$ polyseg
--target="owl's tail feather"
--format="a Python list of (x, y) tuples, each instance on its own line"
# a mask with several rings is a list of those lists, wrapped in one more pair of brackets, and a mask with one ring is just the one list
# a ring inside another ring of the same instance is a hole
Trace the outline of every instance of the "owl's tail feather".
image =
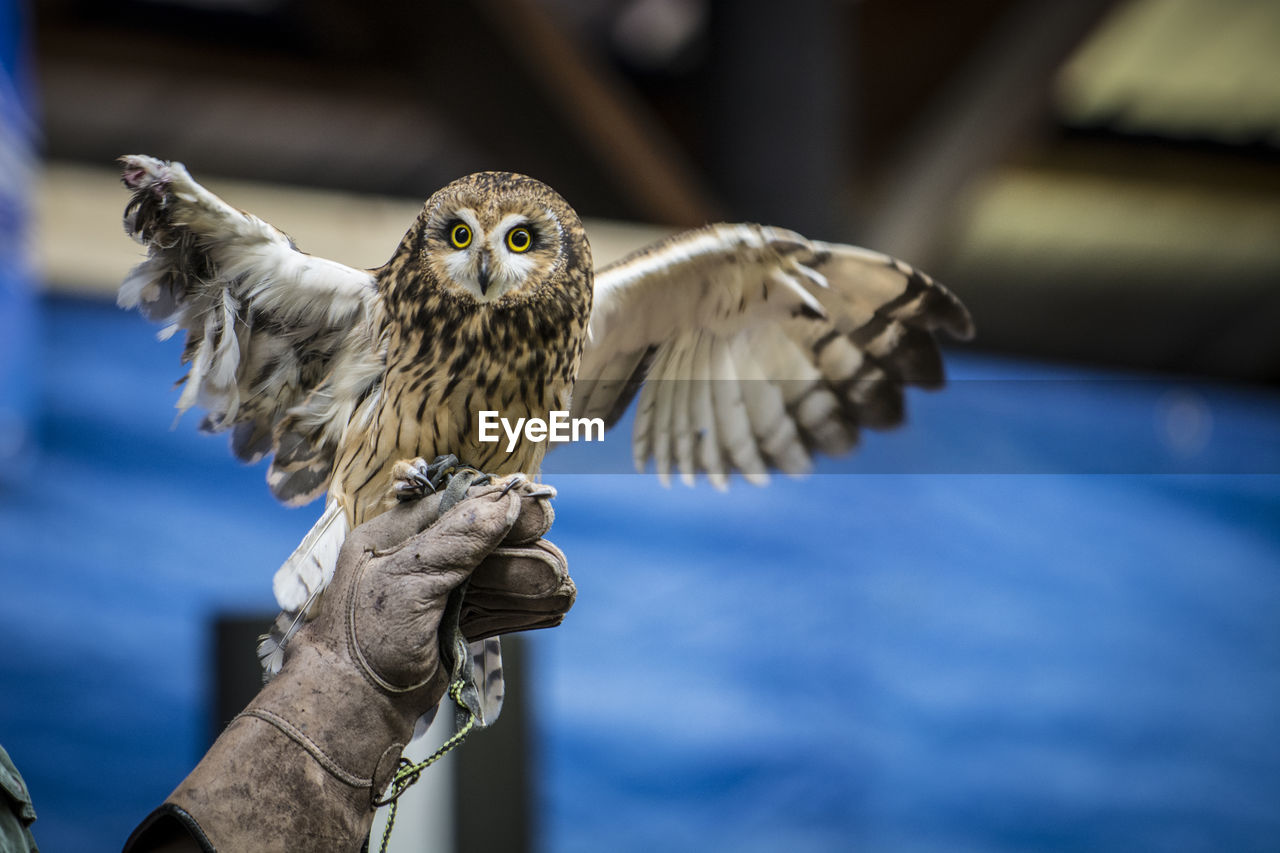
[(490, 726), (496, 721), (501, 712), (504, 696), (504, 682), (500, 641), (497, 636), (483, 640), (470, 643), (468, 649), (472, 657), (473, 665), (473, 682), (477, 689), (481, 712), (479, 722), (485, 727)]
[(260, 639), (258, 655), (264, 670), (264, 678), (268, 680), (278, 672), (283, 662), (286, 644), (310, 617), (321, 593), (332, 578), (338, 557), (349, 530), (345, 513), (336, 501), (331, 501), (323, 514), (292, 554), (277, 571), (273, 583), (273, 591), (282, 610), (267, 634)]
[(295, 612), (282, 611), (273, 622), (267, 634), (260, 636), (257, 652), (263, 671), (263, 683), (270, 681), (282, 668), (286, 646), (288, 642), (306, 622), (315, 596), (307, 602), (305, 607)]
[(333, 575), (339, 553), (349, 531), (345, 513), (337, 501), (330, 501), (324, 513), (307, 534), (294, 552), (277, 571), (273, 580), (273, 592), (283, 611), (298, 611), (318, 592), (327, 586)]

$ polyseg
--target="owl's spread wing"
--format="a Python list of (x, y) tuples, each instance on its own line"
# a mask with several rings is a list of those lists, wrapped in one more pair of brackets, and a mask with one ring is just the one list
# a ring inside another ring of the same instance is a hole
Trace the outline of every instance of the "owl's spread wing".
[(937, 329), (966, 340), (974, 330), (967, 310), (952, 293), (920, 272), (888, 256), (855, 247), (808, 240), (796, 233), (772, 227), (720, 224), (686, 232), (642, 250), (596, 273), (593, 311), (573, 399), (574, 417), (602, 417), (610, 427), (640, 393), (633, 438), (633, 460), (641, 471), (652, 457), (664, 484), (674, 469), (689, 483), (700, 470), (719, 488), (734, 469), (753, 482), (766, 482), (769, 468), (796, 475), (809, 470), (814, 451), (837, 455), (854, 447), (860, 427), (887, 428), (902, 421), (904, 384), (938, 387), (944, 373), (934, 334)]
[(163, 338), (183, 329), (187, 334), (182, 360), (189, 368), (177, 406), (181, 412), (198, 405), (208, 412), (200, 427), (211, 432), (230, 430), (233, 453), (249, 463), (274, 453), (267, 480), (276, 497), (289, 504), (307, 503), (327, 489), (337, 444), (361, 401), (377, 390), (385, 357), (379, 304), (372, 274), (299, 252), (286, 235), (254, 216), (235, 209), (194, 181), (182, 165), (144, 156), (121, 157), (124, 184), (134, 192), (125, 211), (125, 230), (148, 248), (148, 258), (132, 270), (119, 291), (118, 303), (164, 325)]

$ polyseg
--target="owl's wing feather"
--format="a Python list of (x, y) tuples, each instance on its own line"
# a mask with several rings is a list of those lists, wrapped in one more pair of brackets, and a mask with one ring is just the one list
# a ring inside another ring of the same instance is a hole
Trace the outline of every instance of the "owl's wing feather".
[(385, 348), (380, 342), (380, 307), (372, 274), (300, 252), (286, 235), (254, 216), (235, 209), (194, 181), (182, 165), (138, 155), (121, 158), (124, 184), (134, 192), (125, 211), (125, 230), (148, 248), (148, 258), (132, 270), (120, 289), (118, 303), (166, 326), (161, 337), (187, 332), (183, 361), (190, 366), (176, 407), (182, 412), (196, 405), (208, 411), (201, 428), (212, 433), (230, 429), (232, 451), (248, 463), (275, 454), (267, 479), (274, 494), (287, 504), (302, 504), (316, 498), (327, 488), (338, 442), (361, 401), (375, 391), (382, 374)]
[(257, 651), (264, 673), (264, 681), (278, 674), (283, 662), (287, 644), (313, 614), (313, 607), (333, 577), (340, 552), (349, 532), (345, 513), (337, 500), (330, 500), (325, 511), (284, 564), (277, 571), (273, 580), (273, 592), (282, 610), (265, 636), (261, 637)]
[(926, 275), (886, 255), (850, 246), (811, 241), (791, 231), (763, 226), (721, 224), (685, 232), (640, 251), (595, 273), (594, 306), (573, 400), (574, 417), (601, 417), (611, 427), (639, 393), (632, 452), (639, 470), (651, 460), (665, 483), (674, 469), (689, 483), (701, 471), (719, 488), (735, 469), (754, 483), (766, 482), (770, 468), (796, 475), (810, 470), (813, 453), (840, 454), (854, 447), (861, 427), (886, 428), (902, 422), (904, 385), (938, 387), (944, 378), (935, 332), (967, 340), (974, 331), (967, 309), (952, 293)]

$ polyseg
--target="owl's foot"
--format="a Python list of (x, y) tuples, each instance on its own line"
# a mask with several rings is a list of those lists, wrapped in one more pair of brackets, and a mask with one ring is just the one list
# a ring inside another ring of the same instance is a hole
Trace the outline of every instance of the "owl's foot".
[(461, 464), (456, 456), (448, 454), (438, 457), (429, 463), (422, 458), (398, 461), (393, 468), (393, 492), (399, 501), (417, 500), (429, 494), (442, 493), (440, 508), (442, 514), (461, 500), (472, 485), (482, 485), (491, 481), (491, 477), (472, 467)]
[(544, 497), (556, 497), (555, 489), (546, 485), (533, 485), (525, 474), (517, 472), (504, 478), (505, 482), (502, 492), (504, 496), (517, 487), (530, 483), (530, 488), (526, 495), (533, 498)]
[[(495, 482), (495, 478), (472, 467), (460, 463), (456, 456), (449, 454), (438, 457), (429, 463), (422, 458), (398, 461), (393, 468), (393, 492), (398, 500), (404, 501), (420, 499), (428, 494), (443, 492), (441, 511), (445, 511), (463, 498), (470, 487)], [(529, 478), (520, 472), (496, 480), (503, 485), (502, 495), (506, 495), (510, 491), (529, 482)], [(528, 497), (554, 497), (555, 490), (547, 486), (536, 486), (529, 493)]]
[(145, 155), (128, 155), (118, 159), (122, 167), (122, 181), (128, 190), (137, 190), (145, 186), (153, 189), (161, 198), (171, 178), (170, 165), (164, 161)]
[(437, 457), (429, 463), (421, 457), (410, 460), (401, 460), (395, 463), (392, 474), (392, 490), (399, 501), (416, 500), (444, 489), (455, 473), (463, 467), (455, 455), (449, 454)]

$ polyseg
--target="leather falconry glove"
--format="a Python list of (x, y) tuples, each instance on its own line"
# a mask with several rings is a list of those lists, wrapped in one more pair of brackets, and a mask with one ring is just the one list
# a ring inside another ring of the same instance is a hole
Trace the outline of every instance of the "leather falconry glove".
[(560, 624), (576, 595), (562, 552), (542, 539), (553, 518), (546, 487), (502, 481), (470, 488), (466, 498), (440, 516), (437, 495), (399, 506), (352, 531), (341, 553), (321, 613), (292, 639), (281, 671), (226, 728), (201, 762), (156, 811), (134, 831), (125, 852), (163, 850), (359, 850), (368, 838), (377, 800), (387, 788), (418, 718), (441, 700), (449, 682), (438, 636), (449, 593), (471, 578), (461, 620), (467, 639)]

